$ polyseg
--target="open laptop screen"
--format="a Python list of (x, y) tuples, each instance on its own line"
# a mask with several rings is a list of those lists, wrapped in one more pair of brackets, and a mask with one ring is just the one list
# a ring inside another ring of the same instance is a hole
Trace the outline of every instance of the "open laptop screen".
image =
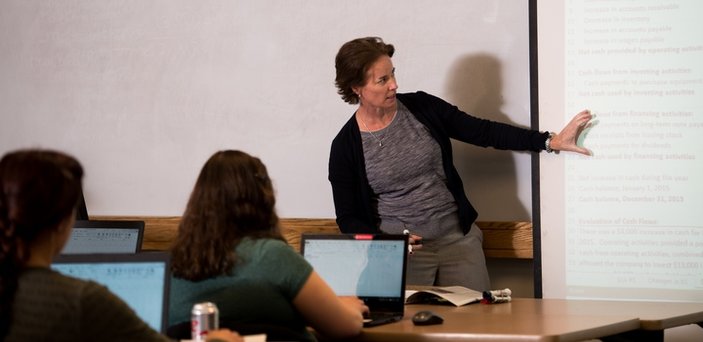
[(69, 239), (60, 254), (110, 253), (135, 253), (140, 251), (144, 232), (144, 221), (101, 221), (77, 220), (73, 228)]
[(304, 234), (301, 239), (301, 252), (305, 258), (338, 295), (343, 296), (351, 295), (360, 297), (366, 301), (396, 301), (402, 304), (404, 296), (405, 274), (405, 266), (407, 255), (407, 237), (400, 235), (352, 235), (340, 234), (316, 235)]
[(51, 268), (65, 275), (81, 279), (94, 281), (105, 286), (129, 305), (137, 314), (141, 318), (155, 330), (164, 333), (166, 332), (168, 305), (168, 296), (170, 285), (169, 256), (164, 252), (150, 252), (134, 254), (89, 254), (59, 255), (52, 263)]

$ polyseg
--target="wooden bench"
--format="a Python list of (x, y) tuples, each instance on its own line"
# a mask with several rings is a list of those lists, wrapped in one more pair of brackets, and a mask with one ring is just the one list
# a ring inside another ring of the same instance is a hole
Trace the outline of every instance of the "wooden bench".
[[(479, 221), (475, 223), (482, 229), (484, 236), (483, 246), (486, 257), (491, 258), (502, 258), (533, 259), (533, 239), (531, 222), (513, 221)], [(142, 249), (147, 250), (167, 250), (177, 234), (178, 225), (181, 217), (103, 216), (94, 216), (92, 220), (140, 220), (145, 222), (145, 235), (143, 240)], [(299, 251), (300, 237), (302, 233), (318, 233), (339, 234), (339, 229), (334, 219), (320, 218), (282, 218), (280, 221), (282, 233), (288, 242), (294, 249)]]

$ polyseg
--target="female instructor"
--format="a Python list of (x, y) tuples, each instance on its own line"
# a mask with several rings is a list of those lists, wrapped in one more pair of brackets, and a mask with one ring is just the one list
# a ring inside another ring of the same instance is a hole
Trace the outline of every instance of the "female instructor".
[(593, 116), (586, 110), (578, 113), (560, 133), (541, 132), (490, 121), (471, 116), (439, 98), (423, 92), (399, 93), (392, 59), (394, 47), (376, 36), (351, 40), (342, 46), (336, 56), (336, 87), (343, 100), (359, 107), (332, 141), (329, 165), (329, 177), (332, 187), (338, 226), (343, 233), (380, 233), (397, 234), (410, 233), (411, 242), (416, 248), (409, 260), (406, 283), (410, 285), (459, 285), (481, 291), (491, 289), (482, 248), (482, 233), (474, 223), (477, 213), (465, 195), (462, 181), (454, 165), (450, 139), (480, 146), (506, 150), (553, 151), (569, 151), (590, 155), (588, 150), (576, 145), (577, 138)]

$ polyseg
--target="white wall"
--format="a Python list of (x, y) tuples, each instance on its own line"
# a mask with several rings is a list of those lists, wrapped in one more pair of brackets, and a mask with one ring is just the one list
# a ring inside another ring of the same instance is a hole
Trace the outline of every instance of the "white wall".
[[(21, 147), (60, 148), (76, 155), (87, 169), (86, 198), (90, 215), (180, 215), (201, 164), (217, 149), (240, 149), (260, 157), (266, 163), (277, 187), (279, 214), (284, 217), (334, 217), (334, 210), (326, 171), (330, 141), (355, 109), (339, 99), (334, 86), (334, 55), (341, 44), (359, 36), (378, 35), (397, 47), (395, 62), (401, 91), (426, 90), (478, 115), (525, 126), (529, 125), (529, 90), (527, 1), (461, 0), (443, 1), (413, 0), (333, 2), (324, 0), (191, 1), (179, 0), (67, 1), (5, 0), (0, 5), (0, 154)], [(529, 155), (457, 146), (456, 159), (472, 199), (484, 220), (530, 220), (531, 197)]]

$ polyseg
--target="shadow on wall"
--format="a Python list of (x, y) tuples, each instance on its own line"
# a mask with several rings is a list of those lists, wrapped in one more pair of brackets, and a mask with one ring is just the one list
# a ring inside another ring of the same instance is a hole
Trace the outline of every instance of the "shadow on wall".
[[(518, 197), (516, 164), (512, 153), (491, 148), (485, 148), (454, 141), (453, 143), (455, 164), (464, 183), (465, 191), (471, 202), (479, 213), (479, 219), (502, 220), (530, 220), (531, 216), (527, 208)], [(501, 65), (495, 57), (487, 54), (472, 54), (460, 59), (451, 67), (447, 85), (448, 101), (469, 114), (490, 120), (511, 124), (515, 124), (501, 110), (503, 103)]]

